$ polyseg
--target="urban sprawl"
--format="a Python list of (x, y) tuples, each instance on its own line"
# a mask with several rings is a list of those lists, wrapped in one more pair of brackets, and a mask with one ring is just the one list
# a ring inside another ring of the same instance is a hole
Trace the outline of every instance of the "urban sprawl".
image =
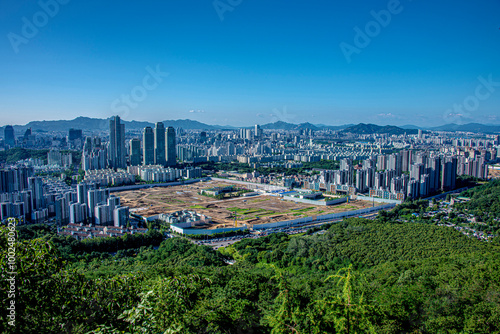
[[(340, 131), (304, 128), (292, 130), (262, 129), (258, 124), (251, 128), (210, 130), (187, 130), (165, 126), (161, 121), (140, 131), (128, 131), (119, 116), (109, 119), (109, 129), (88, 133), (78, 129), (71, 129), (66, 133), (32, 132), (30, 128), (22, 135), (15, 132), (13, 126), (6, 126), (0, 146), (5, 150), (16, 148), (35, 149), (48, 149), (46, 158), (30, 158), (4, 164), (0, 171), (0, 219), (5, 222), (8, 218), (16, 218), (21, 223), (49, 223), (58, 225), (60, 233), (80, 238), (104, 237), (147, 232), (141, 221), (158, 219), (171, 223), (181, 234), (183, 229), (211, 221), (210, 217), (190, 211), (165, 212), (153, 217), (142, 217), (132, 208), (121, 205), (119, 191), (159, 187), (217, 179), (236, 183), (246, 192), (245, 196), (257, 194), (277, 195), (289, 200), (301, 200), (314, 203), (314, 199), (323, 195), (338, 198), (360, 199), (380, 203), (397, 204), (409, 199), (424, 198), (449, 192), (459, 188), (458, 178), (465, 176), (486, 180), (489, 176), (489, 170), (500, 156), (499, 135), (480, 135), (468, 133), (429, 132), (420, 130), (415, 134), (357, 134)], [(329, 168), (306, 168), (309, 163), (330, 162)], [(224, 193), (206, 190), (205, 195), (216, 196)], [(247, 172), (238, 172), (236, 166), (246, 166)], [(268, 169), (269, 173), (258, 172), (263, 168)], [(297, 170), (292, 175), (286, 170)]]

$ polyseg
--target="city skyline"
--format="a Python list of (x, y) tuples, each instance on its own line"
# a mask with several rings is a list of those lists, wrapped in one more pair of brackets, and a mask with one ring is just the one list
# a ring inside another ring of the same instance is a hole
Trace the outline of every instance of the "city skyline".
[(194, 7), (187, 3), (159, 4), (148, 2), (135, 6), (104, 6), (94, 1), (83, 3), (49, 0), (23, 4), (7, 2), (1, 15), (4, 23), (0, 31), (4, 36), (0, 57), (4, 69), (0, 109), (5, 124), (24, 124), (32, 120), (47, 120), (82, 116), (104, 118), (119, 115), (123, 120), (160, 121), (167, 119), (190, 119), (209, 124), (247, 126), (278, 121), (334, 125), (357, 123), (428, 126), (455, 123), (499, 124), (500, 72), (495, 56), (500, 50), (497, 14), (500, 4), (493, 1), (476, 4), (447, 1), (433, 4), (415, 1), (378, 1), (369, 3), (335, 4), (324, 2), (307, 6), (295, 3), (233, 2), (233, 6), (223, 1), (204, 3)]
[(468, 1), (441, 0), (303, 1), (272, 0), (141, 1), (3, 0), (0, 6), (0, 213), (1, 296), (4, 301), (0, 333), (168, 333), (500, 333), (500, 63), (500, 0)]
[[(329, 128), (334, 129), (341, 130), (358, 125), (375, 125), (381, 127), (388, 126), (411, 130), (419, 129), (435, 131), (444, 128), (440, 131), (467, 131), (481, 133), (492, 133), (491, 131), (498, 132), (496, 128), (500, 127), (500, 123), (456, 122), (443, 124), (438, 126), (431, 124), (427, 126), (420, 126), (408, 123), (397, 125), (390, 122), (368, 122), (358, 121), (336, 125), (325, 122), (312, 123), (306, 120), (303, 122), (288, 122), (277, 120), (273, 122), (266, 123), (264, 122), (244, 124), (240, 126), (225, 125), (206, 123), (187, 118), (183, 119), (174, 119), (157, 121), (155, 120), (147, 120), (124, 119), (119, 116), (122, 122), (127, 122), (134, 125), (134, 129), (127, 129), (127, 131), (136, 131), (140, 128), (141, 133), (147, 127), (151, 127), (152, 131), (157, 123), (162, 123), (166, 126), (171, 122), (190, 122), (188, 126), (195, 125), (192, 129), (203, 130), (219, 130), (223, 129), (232, 130), (237, 130), (242, 128), (249, 129), (258, 126), (270, 126), (275, 124), (278, 126), (285, 124), (299, 126), (308, 124), (315, 126), (319, 129), (325, 129)], [(25, 124), (0, 124), (0, 129), (2, 129), (0, 136), (4, 136), (4, 129), (13, 127), (16, 138), (22, 135), (26, 130), (31, 129), (35, 131), (39, 130), (48, 131), (44, 128), (50, 128), (52, 124), (56, 124), (59, 122), (73, 122), (81, 119), (106, 122), (112, 119), (117, 115), (106, 118), (91, 118), (83, 116), (79, 116), (73, 119), (33, 120)], [(88, 128), (84, 125), (58, 125), (58, 129), (64, 127), (64, 129), (52, 130), (56, 132), (61, 131), (65, 132), (69, 130), (97, 132), (109, 132), (108, 125), (95, 128)], [(470, 126), (477, 125), (486, 127), (490, 127), (490, 132), (484, 131), (479, 128), (475, 130), (461, 130), (454, 127)], [(183, 125), (175, 126), (183, 129)], [(270, 127), (266, 129), (279, 129)], [(56, 122), (57, 123), (44, 123), (45, 122)]]

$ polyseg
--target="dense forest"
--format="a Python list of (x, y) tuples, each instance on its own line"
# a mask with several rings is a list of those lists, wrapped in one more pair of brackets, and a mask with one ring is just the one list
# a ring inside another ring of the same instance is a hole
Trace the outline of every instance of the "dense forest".
[(14, 163), (20, 160), (28, 159), (31, 158), (44, 160), (42, 161), (47, 162), (47, 157), (48, 149), (43, 149), (39, 150), (20, 148), (11, 148), (11, 149), (0, 151), (0, 162)]
[(493, 180), (478, 187), (472, 188), (462, 193), (461, 196), (470, 198), (471, 200), (465, 203), (457, 205), (458, 208), (481, 219), (489, 221), (498, 220), (500, 219), (500, 180)]
[[(207, 246), (201, 246), (181, 237), (165, 238), (154, 229), (143, 235), (80, 241), (67, 237), (57, 236), (51, 228), (43, 225), (19, 226), (15, 242), (16, 252), (15, 296), (16, 318), (15, 327), (9, 325), (6, 306), (0, 311), (0, 332), (13, 333), (365, 333), (500, 333), (500, 238), (484, 241), (468, 237), (454, 229), (424, 220), (402, 221), (401, 217), (429, 209), (427, 201), (414, 201), (397, 206), (392, 212), (382, 212), (376, 220), (354, 218), (294, 235), (278, 233), (256, 239), (246, 239), (216, 251)], [(472, 198), (458, 210), (487, 212), (487, 205), (493, 208), (499, 199), (495, 194), (500, 184), (493, 182), (463, 194)], [(0, 232), (1, 271), (0, 298), (5, 306), (13, 297), (9, 296), (8, 251), (8, 229), (2, 225)]]
[[(93, 251), (70, 238), (62, 241), (49, 230), (38, 229), (20, 233), (17, 243), (17, 260), (16, 331), (43, 333), (326, 333), (366, 332), (409, 333), (463, 332), (488, 333), (500, 331), (500, 246), (498, 242), (482, 242), (467, 237), (450, 228), (418, 223), (394, 223), (377, 220), (349, 219), (326, 230), (295, 236), (280, 233), (257, 239), (245, 239), (219, 252), (178, 237), (164, 240), (157, 249), (132, 242), (110, 256), (105, 246)], [(6, 268), (7, 230), (3, 226), (0, 241), (2, 252), (2, 268)], [(0, 321), (1, 332), (16, 332), (8, 325), (4, 307)], [(3, 280), (0, 299), (7, 301), (7, 284)], [(92, 256), (68, 256), (73, 252)], [(233, 265), (227, 264), (228, 260), (236, 260)]]

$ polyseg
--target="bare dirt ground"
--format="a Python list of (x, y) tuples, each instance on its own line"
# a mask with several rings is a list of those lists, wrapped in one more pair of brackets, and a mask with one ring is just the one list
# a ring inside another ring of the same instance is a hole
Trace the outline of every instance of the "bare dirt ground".
[(500, 178), (500, 170), (491, 168), (488, 171), (489, 177), (493, 179), (495, 179)]
[[(243, 223), (250, 225), (266, 223), (319, 215), (355, 210), (372, 206), (371, 202), (357, 200), (332, 206), (316, 206), (290, 201), (286, 201), (274, 196), (265, 196), (243, 197), (232, 199), (218, 200), (198, 194), (200, 190), (217, 186), (226, 186), (231, 184), (215, 181), (186, 185), (161, 188), (155, 188), (121, 192), (116, 194), (121, 198), (121, 205), (127, 206), (141, 215), (147, 217), (163, 213), (169, 213), (186, 209), (211, 216), (214, 223), (213, 228), (234, 226), (234, 216), (236, 212), (238, 227)], [(380, 202), (374, 205), (382, 205)]]

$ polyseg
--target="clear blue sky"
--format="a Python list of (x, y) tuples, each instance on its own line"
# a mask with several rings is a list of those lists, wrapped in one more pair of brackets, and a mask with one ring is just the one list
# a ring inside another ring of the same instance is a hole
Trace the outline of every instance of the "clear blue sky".
[[(217, 4), (237, 4), (223, 13), (216, 11), (213, 0), (143, 1), (118, 1), (72, 0), (61, 6), (53, 18), (40, 12), (42, 8), (37, 1), (0, 0), (0, 124), (25, 124), (31, 120), (70, 119), (80, 116), (105, 118), (117, 113), (126, 119), (155, 121), (188, 118), (212, 124), (241, 126), (280, 120), (296, 123), (306, 122), (336, 125), (363, 122), (400, 125), (411, 124), (430, 126), (453, 122), (475, 122), (500, 124), (500, 2), (491, 0), (479, 1), (444, 1), (402, 0), (385, 26), (371, 32), (371, 40), (352, 54), (348, 63), (340, 44), (355, 46), (355, 27), (377, 29), (370, 11), (378, 12), (394, 5), (391, 1), (309, 1), (220, 0)], [(121, 95), (144, 92), (143, 83), (144, 78), (149, 88), (144, 98), (139, 95), (134, 107), (124, 107)], [(157, 84), (147, 78), (147, 66), (154, 70), (158, 64), (161, 71), (170, 73)], [(480, 75), (487, 81), (489, 76), (496, 84), (479, 88), (479, 99), (475, 89), (481, 84)], [(26, 19), (31, 25), (35, 21), (41, 26), (35, 33), (26, 28)]]

